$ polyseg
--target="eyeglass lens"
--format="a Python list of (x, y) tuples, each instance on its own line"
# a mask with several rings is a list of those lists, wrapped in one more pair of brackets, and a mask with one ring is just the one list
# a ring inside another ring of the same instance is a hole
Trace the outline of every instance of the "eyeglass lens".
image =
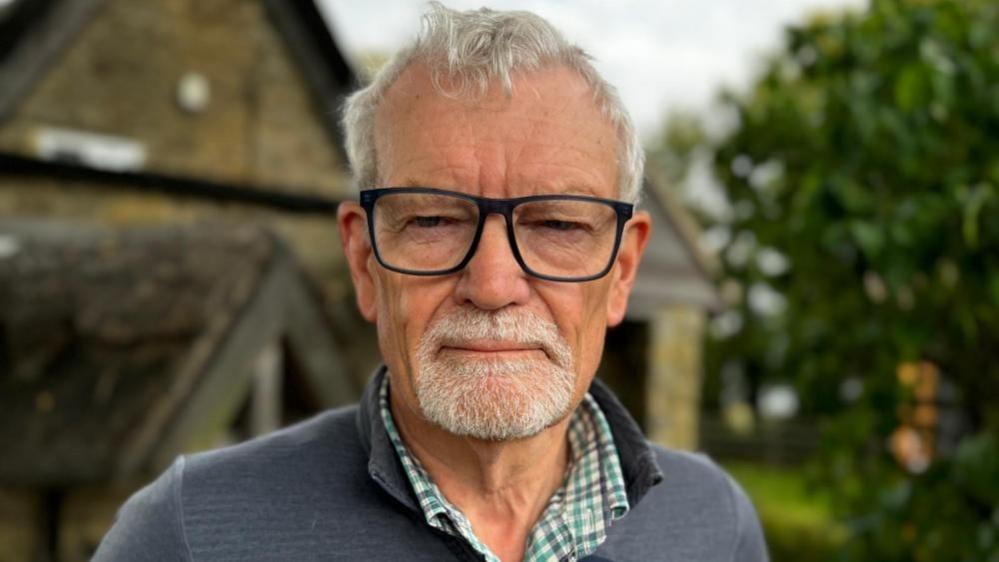
[[(391, 267), (417, 272), (444, 271), (455, 267), (465, 258), (473, 243), (479, 219), (479, 207), (471, 200), (445, 194), (399, 193), (381, 195), (374, 207), (374, 224), (375, 242), (382, 260)], [(616, 237), (617, 215), (613, 207), (597, 201), (551, 199), (524, 202), (515, 207), (513, 214), (513, 228), (516, 245), (527, 268), (536, 274), (564, 278), (584, 277), (598, 274), (606, 268), (612, 257)]]

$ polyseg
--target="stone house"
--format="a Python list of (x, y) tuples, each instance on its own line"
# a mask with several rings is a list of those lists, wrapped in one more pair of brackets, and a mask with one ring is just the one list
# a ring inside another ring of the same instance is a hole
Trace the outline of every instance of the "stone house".
[[(178, 454), (253, 435), (353, 397), (378, 360), (373, 330), (357, 316), (335, 229), (335, 207), (352, 193), (337, 121), (339, 103), (359, 82), (312, 0), (15, 0), (0, 11), (0, 221), (0, 300), (37, 284), (26, 280), (25, 247), (50, 256), (50, 297), (39, 300), (62, 312), (46, 316), (43, 307), (7, 306), (0, 313), (0, 446), (14, 462), (0, 462), (0, 560), (83, 560), (112, 519), (113, 507)], [(679, 205), (651, 186), (643, 205), (654, 217), (655, 227), (625, 325), (610, 333), (602, 373), (656, 440), (691, 449), (696, 446), (701, 341), (707, 315), (720, 305), (705, 258), (697, 250), (696, 233)], [(121, 290), (121, 299), (105, 296), (103, 310), (79, 308), (65, 296), (101, 288), (68, 281), (84, 262), (80, 256), (107, 263), (102, 279)], [(227, 338), (208, 339), (210, 322), (176, 320), (166, 304), (192, 292), (187, 310), (216, 311), (228, 334), (264, 332), (248, 347), (226, 347)], [(199, 292), (225, 294), (228, 286), (248, 291), (239, 310), (271, 310), (256, 318), (196, 304)], [(243, 362), (206, 363), (186, 380), (177, 368), (198, 348), (216, 358), (239, 349), (265, 349)], [(175, 258), (175, 283), (138, 283), (146, 272), (156, 272), (167, 255)], [(165, 390), (188, 380), (219, 380), (211, 373), (228, 373), (228, 384), (173, 394)], [(89, 362), (62, 369), (71, 353), (88, 353)], [(135, 381), (158, 381), (129, 387), (120, 373), (135, 371)], [(295, 297), (273, 297), (276, 285)], [(145, 411), (161, 413), (151, 422), (140, 416)], [(74, 403), (74, 391), (92, 401)], [(108, 345), (122, 355), (106, 355)]]

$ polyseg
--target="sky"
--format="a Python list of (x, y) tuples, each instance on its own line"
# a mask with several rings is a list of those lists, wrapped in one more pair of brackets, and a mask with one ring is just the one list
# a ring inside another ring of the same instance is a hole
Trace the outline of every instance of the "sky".
[[(548, 19), (569, 38), (595, 57), (596, 67), (607, 80), (617, 86), (643, 137), (648, 140), (659, 130), (670, 108), (706, 112), (722, 87), (745, 90), (765, 54), (779, 48), (786, 25), (803, 21), (809, 14), (834, 12), (866, 6), (865, 0), (493, 0), (486, 5), (495, 9), (528, 9)], [(419, 18), (427, 3), (419, 0), (317, 0), (347, 57), (366, 52), (392, 53), (419, 30)], [(471, 9), (483, 6), (483, 0), (445, 0), (443, 4), (456, 9)]]

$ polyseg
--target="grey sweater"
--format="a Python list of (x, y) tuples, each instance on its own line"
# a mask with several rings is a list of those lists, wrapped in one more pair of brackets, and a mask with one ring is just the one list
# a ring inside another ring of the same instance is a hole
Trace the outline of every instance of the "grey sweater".
[[(330, 411), (300, 424), (244, 444), (178, 459), (162, 476), (128, 500), (95, 555), (95, 561), (235, 561), (378, 560), (407, 561), (478, 560), (482, 559), (461, 541), (427, 525), (379, 417), (377, 392), (384, 368), (372, 379), (359, 405)], [(596, 381), (590, 389), (609, 421), (621, 459), (631, 511), (609, 529), (606, 542), (585, 560), (707, 562), (752, 562), (768, 560), (763, 537), (754, 509), (738, 485), (705, 457), (650, 446), (625, 410), (605, 386)]]

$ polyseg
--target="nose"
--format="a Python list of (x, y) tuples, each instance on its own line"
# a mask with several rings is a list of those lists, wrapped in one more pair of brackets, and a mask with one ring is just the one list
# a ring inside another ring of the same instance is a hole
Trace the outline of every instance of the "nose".
[(472, 258), (462, 272), (455, 290), (455, 296), (459, 304), (471, 304), (483, 310), (498, 310), (513, 304), (525, 304), (529, 296), (530, 290), (527, 275), (516, 260), (505, 229), (504, 217), (497, 215), (491, 215), (486, 219), (478, 246)]

